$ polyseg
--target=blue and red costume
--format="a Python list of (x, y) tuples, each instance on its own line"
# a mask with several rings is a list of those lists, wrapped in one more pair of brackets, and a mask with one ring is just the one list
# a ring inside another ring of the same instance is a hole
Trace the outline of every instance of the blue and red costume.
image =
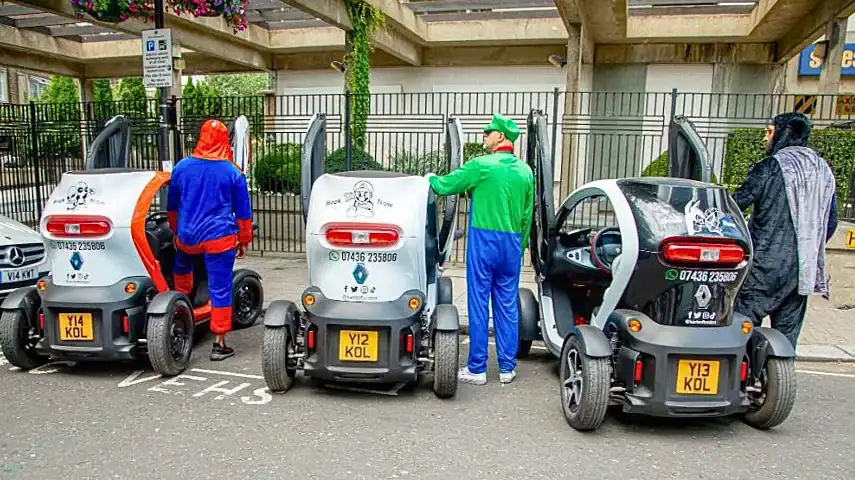
[(233, 162), (227, 127), (221, 121), (210, 119), (202, 125), (198, 141), (192, 155), (177, 163), (171, 174), (167, 203), (168, 221), (175, 234), (177, 251), (174, 268), (174, 288), (188, 296), (193, 287), (193, 267), (197, 256), (203, 255), (207, 271), (212, 310), (210, 328), (215, 335), (223, 335), (232, 329), (232, 274), (238, 248), (243, 248), (252, 241), (252, 213), (246, 177)]

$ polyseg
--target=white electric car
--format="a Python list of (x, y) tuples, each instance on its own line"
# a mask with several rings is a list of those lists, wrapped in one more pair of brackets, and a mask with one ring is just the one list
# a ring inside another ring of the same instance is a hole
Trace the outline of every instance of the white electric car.
[[(262, 352), (264, 378), (272, 392), (285, 391), (293, 385), (297, 369), (313, 380), (328, 383), (393, 384), (401, 386), (416, 382), (422, 373), (433, 373), (433, 390), (440, 399), (456, 395), (459, 345), (459, 317), (454, 305), (450, 278), (441, 277), (439, 269), (447, 260), (456, 236), (457, 196), (444, 197), (444, 209), (432, 191), (426, 177), (386, 171), (323, 172), (325, 117), (318, 113), (307, 132), (303, 150), (302, 175), (302, 199), (306, 225), (306, 241), (309, 285), (302, 295), (302, 313), (292, 301), (278, 300), (271, 303), (264, 318), (265, 331)], [(452, 170), (462, 161), (460, 120), (448, 119), (448, 157)]]

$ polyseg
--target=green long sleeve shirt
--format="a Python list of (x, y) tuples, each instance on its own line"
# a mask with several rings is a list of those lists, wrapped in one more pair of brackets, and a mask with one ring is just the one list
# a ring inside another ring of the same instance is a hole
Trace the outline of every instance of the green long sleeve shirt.
[(526, 249), (528, 245), (532, 218), (534, 187), (533, 174), (531, 168), (514, 154), (506, 152), (499, 152), (471, 159), (454, 171), (444, 176), (432, 176), (428, 179), (432, 188), (437, 195), (450, 195), (471, 192), (472, 197), (470, 226), (481, 229), (521, 234), (522, 250)]

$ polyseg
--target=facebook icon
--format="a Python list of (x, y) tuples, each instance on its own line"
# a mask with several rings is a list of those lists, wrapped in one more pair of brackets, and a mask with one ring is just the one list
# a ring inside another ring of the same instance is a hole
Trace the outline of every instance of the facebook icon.
[(155, 50), (155, 42), (152, 40), (150, 40), (146, 42), (146, 50), (147, 52), (151, 52)]

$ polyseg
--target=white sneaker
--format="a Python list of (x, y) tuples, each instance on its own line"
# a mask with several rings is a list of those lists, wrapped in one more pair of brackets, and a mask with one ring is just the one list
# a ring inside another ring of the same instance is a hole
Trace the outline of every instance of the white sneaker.
[(513, 382), (516, 376), (516, 375), (515, 371), (512, 371), (508, 372), (500, 372), (499, 375), (499, 379), (501, 383), (505, 384)]
[(464, 367), (459, 370), (458, 375), (459, 382), (477, 385), (483, 385), (487, 383), (487, 377), (486, 372), (477, 374), (471, 372), (468, 367)]

